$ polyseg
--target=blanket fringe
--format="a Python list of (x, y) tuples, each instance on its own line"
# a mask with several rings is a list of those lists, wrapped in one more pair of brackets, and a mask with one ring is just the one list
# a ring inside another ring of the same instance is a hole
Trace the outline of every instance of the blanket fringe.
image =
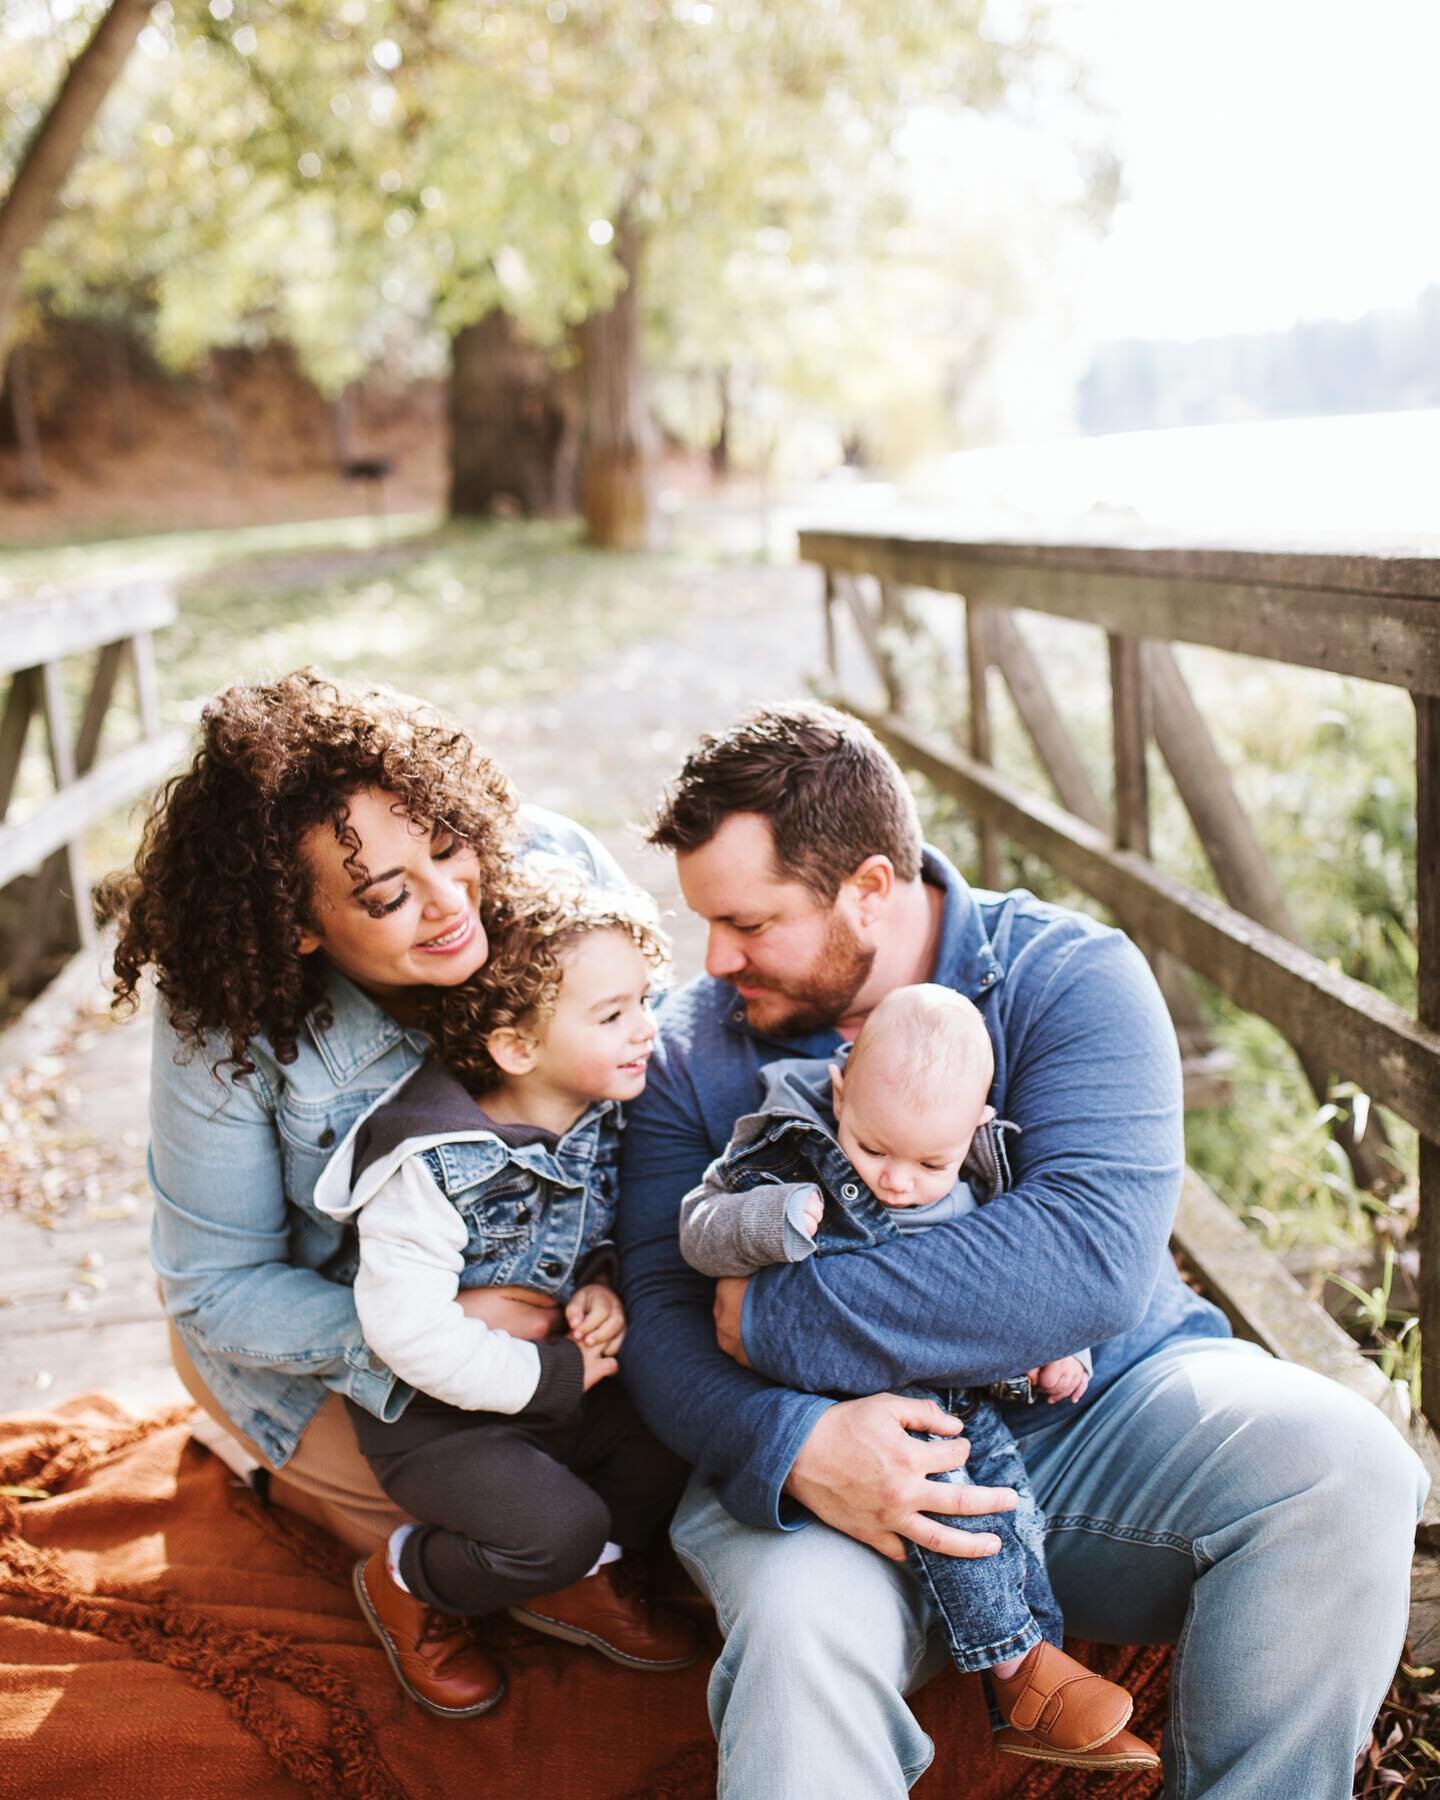
[[(0, 1599), (9, 1610), (62, 1629), (88, 1633), (123, 1645), (139, 1658), (171, 1667), (197, 1687), (217, 1694), (238, 1723), (282, 1769), (319, 1800), (332, 1800), (336, 1792), (360, 1800), (408, 1800), (384, 1759), (352, 1683), (284, 1635), (228, 1627), (187, 1607), (161, 1588), (131, 1591), (81, 1590), (57, 1556), (32, 1544), (21, 1533), (21, 1508), (15, 1501), (0, 1501)], [(322, 1737), (307, 1736), (263, 1684), (277, 1681), (320, 1706), (327, 1723)]]

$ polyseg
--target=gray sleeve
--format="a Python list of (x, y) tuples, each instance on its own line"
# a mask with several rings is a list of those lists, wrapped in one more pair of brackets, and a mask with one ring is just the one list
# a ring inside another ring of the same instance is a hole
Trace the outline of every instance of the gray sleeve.
[(1074, 1353), (1077, 1359), (1082, 1365), (1087, 1375), (1093, 1377), (1093, 1357), (1090, 1348), (1084, 1348)]
[(726, 1189), (715, 1178), (718, 1164), (712, 1164), (701, 1183), (686, 1195), (679, 1210), (679, 1243), (685, 1260), (700, 1273), (713, 1277), (746, 1276), (772, 1264), (801, 1261), (813, 1253), (815, 1243), (797, 1226), (805, 1195), (815, 1189), (814, 1183), (766, 1183), (738, 1193)]

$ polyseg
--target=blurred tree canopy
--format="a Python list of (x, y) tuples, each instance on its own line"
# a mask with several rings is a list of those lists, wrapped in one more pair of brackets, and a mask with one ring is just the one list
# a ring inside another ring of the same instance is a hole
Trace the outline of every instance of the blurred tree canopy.
[[(519, 338), (543, 351), (540, 368), (575, 366), (552, 401), (579, 437), (586, 513), (598, 542), (645, 542), (652, 426), (642, 342), (667, 372), (724, 379), (823, 411), (839, 433), (934, 430), (964, 373), (1008, 315), (1034, 304), (1016, 246), (1088, 230), (1113, 198), (1113, 173), (1073, 69), (1047, 39), (1039, 5), (1022, 0), (437, 0), (168, 0), (156, 7), (49, 224), (24, 263), (25, 293), (54, 314), (124, 319), (175, 369), (194, 368), (216, 347), (283, 337), (331, 395), (380, 362), (400, 370), (438, 367), (437, 333), (486, 356)], [(0, 27), (0, 165), (17, 171), (68, 65), (107, 9), (81, 0), (9, 0)], [(1043, 113), (1062, 143), (1039, 208), (1023, 209), (1024, 177), (972, 135), (935, 152), (936, 133), (985, 115), (1022, 125)], [(465, 340), (462, 334), (499, 312), (512, 328)]]

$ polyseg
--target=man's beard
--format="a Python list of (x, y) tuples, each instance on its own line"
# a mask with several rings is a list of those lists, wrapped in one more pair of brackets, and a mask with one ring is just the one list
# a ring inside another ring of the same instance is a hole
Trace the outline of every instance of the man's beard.
[(745, 986), (768, 989), (763, 996), (745, 998), (747, 1018), (753, 1028), (797, 1038), (835, 1025), (844, 1017), (869, 976), (877, 952), (864, 946), (849, 926), (841, 917), (833, 915), (814, 963), (804, 976), (784, 982), (747, 973), (742, 979)]

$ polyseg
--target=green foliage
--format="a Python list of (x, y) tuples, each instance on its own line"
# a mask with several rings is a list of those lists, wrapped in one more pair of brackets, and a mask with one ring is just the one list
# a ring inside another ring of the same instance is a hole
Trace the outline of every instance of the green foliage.
[[(957, 381), (1029, 290), (1019, 250), (1042, 234), (1020, 220), (1088, 218), (1102, 186), (1088, 144), (1095, 123), (1075, 92), (1075, 72), (1044, 38), (1039, 5), (998, 8), (978, 0), (789, 0), (762, 8), (747, 0), (440, 0), (421, 8), (400, 0), (213, 0), (206, 9), (160, 4), (102, 118), (96, 151), (76, 169), (60, 216), (28, 263), (29, 290), (59, 312), (122, 311), (148, 323), (161, 358), (184, 369), (214, 346), (281, 336), (295, 343), (311, 375), (332, 392), (376, 360), (435, 362), (434, 326), (448, 334), (499, 304), (550, 345), (612, 295), (620, 278), (608, 235), (624, 210), (650, 246), (643, 279), (653, 338), (672, 368), (738, 366), (840, 421), (895, 416), (912, 439), (943, 426)], [(1048, 107), (1067, 135), (1044, 207), (1014, 207), (1013, 154), (950, 129), (986, 113)], [(64, 57), (26, 26), (24, 6), (0, 26), (0, 92), (10, 93), (8, 154), (59, 76)]]

